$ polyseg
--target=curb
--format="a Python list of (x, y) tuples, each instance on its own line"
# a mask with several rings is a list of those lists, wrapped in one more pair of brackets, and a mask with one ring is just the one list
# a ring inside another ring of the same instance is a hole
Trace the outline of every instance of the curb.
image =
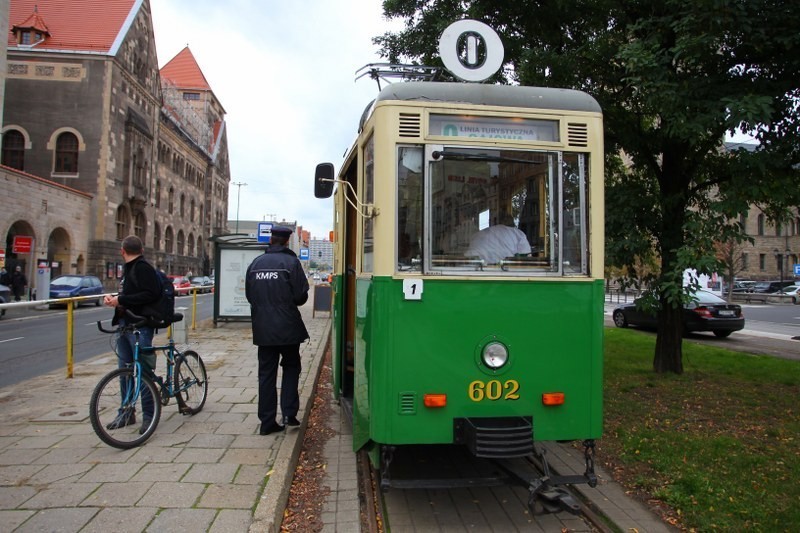
[(286, 431), (271, 471), (268, 475), (265, 488), (254, 511), (249, 531), (251, 533), (260, 533), (266, 531), (279, 533), (288, 499), (295, 470), (302, 446), (303, 439), (307, 426), (311, 404), (310, 400), (315, 394), (325, 352), (329, 344), (331, 323), (329, 320), (322, 336), (322, 341), (312, 360), (307, 380), (312, 380), (312, 388), (304, 387), (301, 393), (302, 416), (301, 425), (297, 431)]

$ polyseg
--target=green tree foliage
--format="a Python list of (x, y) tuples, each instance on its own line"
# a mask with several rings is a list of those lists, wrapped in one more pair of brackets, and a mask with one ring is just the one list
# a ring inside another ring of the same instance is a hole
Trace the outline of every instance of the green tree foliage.
[[(604, 111), (607, 170), (607, 263), (635, 273), (637, 265), (659, 263), (651, 284), (661, 314), (653, 366), (657, 372), (682, 372), (681, 302), (690, 296), (682, 286), (682, 271), (690, 267), (707, 274), (720, 268), (714, 248), (717, 241), (743, 241), (742, 229), (735, 221), (755, 203), (776, 221), (786, 217), (790, 207), (800, 205), (800, 182), (797, 171), (800, 155), (798, 106), (800, 71), (800, 10), (786, 0), (579, 0), (498, 2), (494, 0), (384, 0), (385, 16), (405, 21), (404, 29), (374, 38), (389, 61), (441, 65), (436, 47), (442, 31), (451, 23), (467, 17), (487, 23), (498, 32), (505, 45), (505, 65), (495, 82), (570, 88), (586, 91), (597, 99)], [(758, 150), (721, 150), (726, 135), (738, 132), (755, 132)]]

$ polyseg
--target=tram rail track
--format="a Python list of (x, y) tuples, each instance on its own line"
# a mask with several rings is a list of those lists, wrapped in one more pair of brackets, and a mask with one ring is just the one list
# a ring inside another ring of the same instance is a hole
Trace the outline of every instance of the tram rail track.
[[(384, 498), (384, 494), (380, 487), (380, 481), (378, 473), (372, 467), (367, 453), (363, 450), (357, 453), (358, 477), (362, 523), (362, 530), (367, 533), (384, 533), (388, 530), (387, 522), (391, 523), (391, 516), (385, 516), (387, 507)], [(593, 532), (602, 533), (615, 533), (619, 530), (612, 527), (604, 516), (588, 501), (569, 485), (562, 488), (572, 496), (579, 508), (578, 516), (588, 524)], [(526, 461), (539, 474), (544, 475), (543, 469), (532, 457)], [(394, 488), (390, 490), (409, 490), (407, 489)], [(560, 528), (552, 530), (560, 532), (564, 529)], [(571, 514), (562, 510), (559, 514), (565, 513)]]

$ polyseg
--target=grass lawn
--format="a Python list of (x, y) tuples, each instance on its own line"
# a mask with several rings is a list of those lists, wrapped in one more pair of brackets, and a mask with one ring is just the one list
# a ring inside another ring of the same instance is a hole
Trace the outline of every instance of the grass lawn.
[(658, 375), (651, 370), (656, 336), (632, 330), (606, 328), (605, 333), (605, 434), (599, 442), (597, 459), (624, 486), (652, 503), (666, 505), (666, 519), (684, 529), (698, 531), (800, 531), (800, 362), (754, 355), (688, 342), (683, 343), (684, 375)]

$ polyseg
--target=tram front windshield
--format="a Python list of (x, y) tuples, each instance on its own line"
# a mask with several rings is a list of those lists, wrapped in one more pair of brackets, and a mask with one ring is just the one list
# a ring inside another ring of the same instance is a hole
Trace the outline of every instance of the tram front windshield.
[(536, 275), (582, 275), (587, 273), (586, 195), (588, 155), (562, 152), (463, 148), (454, 147), (428, 151), (426, 162), (424, 146), (406, 146), (398, 149), (397, 263), (399, 271), (418, 271), (447, 274)]

